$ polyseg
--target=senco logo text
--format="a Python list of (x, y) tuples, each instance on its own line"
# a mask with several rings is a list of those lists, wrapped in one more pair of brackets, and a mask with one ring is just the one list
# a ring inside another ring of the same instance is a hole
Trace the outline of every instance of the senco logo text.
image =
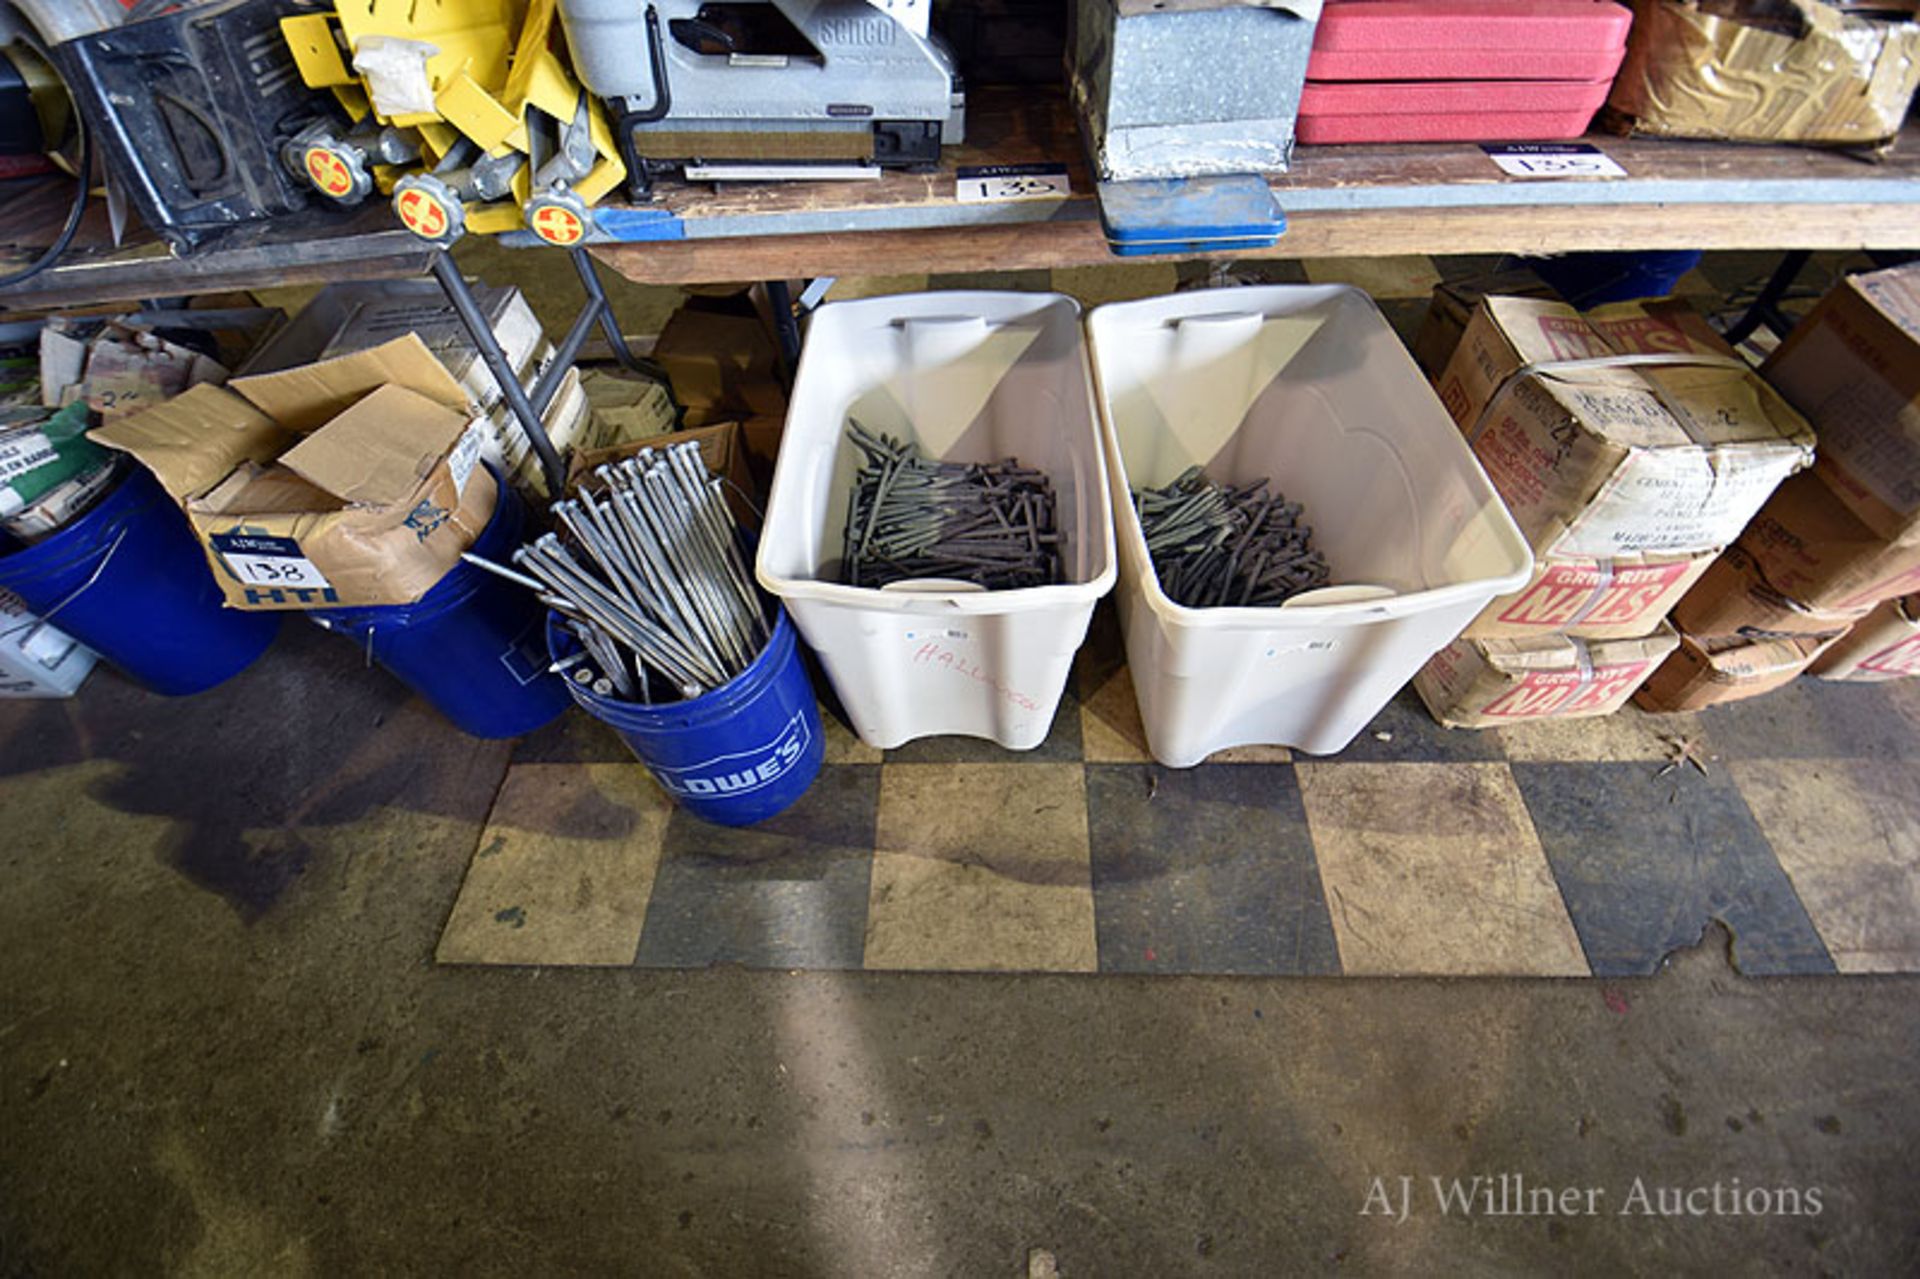
[(696, 765), (674, 768), (655, 766), (652, 771), (663, 786), (675, 795), (706, 797), (746, 793), (771, 785), (800, 762), (810, 742), (810, 730), (803, 713), (797, 713), (773, 740), (760, 747), (717, 757)]
[(894, 43), (897, 23), (890, 18), (878, 17), (872, 19), (860, 18), (833, 19), (822, 22), (814, 31), (814, 40), (822, 45), (863, 46), (885, 46)]

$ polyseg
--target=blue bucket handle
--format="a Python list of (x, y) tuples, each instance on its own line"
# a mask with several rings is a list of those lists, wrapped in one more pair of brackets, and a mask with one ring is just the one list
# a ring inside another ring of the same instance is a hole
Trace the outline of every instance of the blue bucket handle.
[(42, 622), (50, 621), (57, 613), (75, 601), (96, 583), (106, 570), (130, 530), (124, 523), (109, 548), (89, 577), (50, 608), (40, 615)]

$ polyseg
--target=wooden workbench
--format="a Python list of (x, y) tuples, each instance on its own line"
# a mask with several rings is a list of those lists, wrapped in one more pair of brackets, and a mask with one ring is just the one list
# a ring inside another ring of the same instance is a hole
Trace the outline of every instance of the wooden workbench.
[[(1427, 253), (1546, 253), (1612, 249), (1920, 249), (1920, 124), (1914, 124), (1884, 163), (1811, 148), (1588, 137), (1627, 171), (1626, 178), (1545, 180), (1510, 179), (1475, 145), (1447, 144), (1298, 148), (1292, 171), (1269, 179), (1290, 226), (1274, 249), (1225, 255), (1300, 258)], [(967, 145), (947, 150), (936, 173), (892, 173), (876, 181), (662, 189), (653, 206), (602, 215), (617, 234), (649, 242), (596, 248), (597, 256), (631, 280), (662, 283), (1075, 266), (1114, 263), (1099, 225), (1093, 185), (1071, 117), (1059, 99), (988, 90), (970, 110)], [(1049, 163), (1066, 165), (1073, 193), (1065, 200), (965, 205), (954, 198), (956, 166)]]
[[(334, 281), (419, 276), (428, 270), (432, 250), (397, 225), (384, 201), (347, 212), (316, 210), (269, 224), (236, 228), (191, 256), (181, 257), (137, 222), (120, 248), (112, 245), (104, 201), (95, 198), (73, 246), (59, 264), (20, 284), (0, 291), (0, 311), (40, 311), (277, 285), (321, 284)], [(62, 176), (0, 190), (0, 245), (44, 246), (64, 223), (72, 193), (72, 179)]]
[[(1427, 253), (1550, 253), (1589, 249), (1920, 249), (1920, 125), (1911, 125), (1892, 157), (1880, 164), (1809, 148), (1590, 138), (1626, 170), (1625, 178), (1541, 181), (1507, 178), (1476, 145), (1299, 148), (1293, 171), (1269, 179), (1290, 226), (1274, 249), (1225, 255), (1300, 258)], [(842, 275), (1040, 268), (1111, 263), (1078, 133), (1059, 95), (990, 88), (970, 108), (967, 144), (947, 150), (940, 169), (863, 181), (712, 186), (663, 183), (647, 205), (603, 204), (598, 221), (617, 242), (596, 245), (596, 256), (631, 280), (653, 283), (723, 282)], [(253, 286), (421, 274), (430, 251), (395, 225), (384, 200), (346, 214), (320, 210), (265, 226), (240, 229), (184, 259), (142, 231), (119, 250), (107, 244), (103, 209), (95, 208), (75, 249), (59, 267), (0, 295), (0, 310), (44, 309)], [(1065, 199), (965, 204), (955, 199), (956, 166), (1037, 163), (1065, 165), (1072, 191)], [(70, 186), (55, 178), (0, 206), (0, 243), (43, 243), (61, 220)]]

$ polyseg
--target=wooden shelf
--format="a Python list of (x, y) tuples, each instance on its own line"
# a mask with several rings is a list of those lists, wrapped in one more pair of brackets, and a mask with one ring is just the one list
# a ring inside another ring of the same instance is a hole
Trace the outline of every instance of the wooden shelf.
[[(18, 285), (0, 291), (0, 310), (35, 311), (262, 286), (324, 283), (337, 280), (418, 276), (427, 270), (432, 250), (396, 224), (385, 200), (346, 213), (319, 209), (265, 224), (235, 228), (188, 257), (179, 256), (143, 226), (130, 229), (126, 245), (112, 246), (104, 200), (96, 196), (73, 246), (59, 264)], [(30, 246), (46, 244), (62, 225), (71, 199), (72, 179), (62, 177), (0, 187), (0, 244)]]
[[(1290, 226), (1275, 248), (1222, 256), (1300, 258), (1429, 253), (1551, 253), (1587, 249), (1920, 249), (1920, 128), (1917, 123), (1882, 164), (1810, 148), (1591, 138), (1627, 171), (1626, 178), (1532, 181), (1507, 177), (1474, 145), (1299, 148), (1293, 171), (1269, 179)], [(1114, 263), (1102, 233), (1082, 143), (1060, 94), (988, 88), (970, 108), (968, 144), (948, 150), (939, 169), (862, 181), (711, 186), (664, 182), (650, 204), (603, 204), (598, 220), (616, 241), (597, 244), (595, 254), (630, 280), (672, 284), (821, 276), (1046, 268)], [(104, 208), (95, 207), (69, 259), (35, 279), (0, 293), (0, 309), (42, 309), (260, 285), (421, 274), (431, 251), (395, 225), (383, 200), (348, 214), (320, 210), (265, 226), (241, 228), (183, 259), (143, 231), (119, 250), (107, 243)], [(962, 204), (954, 198), (956, 166), (1033, 163), (1065, 165), (1073, 193), (1062, 200)], [(65, 214), (67, 180), (12, 184), (0, 206), (0, 243), (43, 243)]]
[[(1552, 253), (1583, 249), (1920, 248), (1920, 125), (1914, 125), (1889, 160), (1878, 164), (1814, 148), (1591, 137), (1629, 176), (1615, 179), (1529, 180), (1507, 177), (1473, 144), (1298, 148), (1293, 171), (1269, 179), (1290, 226), (1276, 248), (1224, 255), (1294, 258), (1421, 253)], [(596, 254), (631, 280), (676, 283), (829, 275), (1044, 268), (1111, 263), (1078, 133), (1058, 96), (988, 89), (969, 112), (969, 144), (948, 151), (937, 173), (888, 175), (874, 182), (744, 186), (722, 189), (663, 185), (658, 200), (643, 208), (610, 208), (601, 218), (626, 244), (597, 247)], [(955, 166), (1043, 162), (1066, 165), (1074, 193), (1065, 201), (962, 205), (954, 197)]]

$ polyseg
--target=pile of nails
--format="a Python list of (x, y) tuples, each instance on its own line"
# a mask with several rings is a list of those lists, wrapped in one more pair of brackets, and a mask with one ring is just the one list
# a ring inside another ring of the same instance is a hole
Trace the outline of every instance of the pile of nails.
[(1299, 523), (1302, 507), (1268, 491), (1266, 478), (1235, 489), (1213, 484), (1198, 466), (1189, 468), (1165, 488), (1136, 490), (1134, 500), (1160, 587), (1174, 601), (1188, 608), (1275, 606), (1301, 592), (1327, 584), (1330, 572), (1323, 554), (1311, 548), (1311, 527)]
[(873, 588), (904, 580), (936, 578), (972, 582), (992, 591), (1055, 584), (1061, 580), (1060, 536), (1055, 527), (1055, 498), (1048, 475), (1008, 459), (992, 464), (944, 463), (926, 459), (913, 444), (870, 432), (849, 418), (848, 438), (864, 457), (852, 490), (846, 523), (843, 580), (850, 585)]
[(661, 450), (643, 449), (633, 458), (593, 470), (598, 492), (582, 487), (574, 498), (554, 503), (550, 510), (568, 536), (548, 533), (513, 553), (518, 572), (468, 555), (470, 561), (535, 589), (580, 641), (582, 651), (556, 664), (568, 677), (604, 696), (651, 703), (699, 696), (745, 672), (772, 634), (766, 611), (740, 549), (737, 527), (718, 478), (708, 474), (696, 443), (688, 442)]

